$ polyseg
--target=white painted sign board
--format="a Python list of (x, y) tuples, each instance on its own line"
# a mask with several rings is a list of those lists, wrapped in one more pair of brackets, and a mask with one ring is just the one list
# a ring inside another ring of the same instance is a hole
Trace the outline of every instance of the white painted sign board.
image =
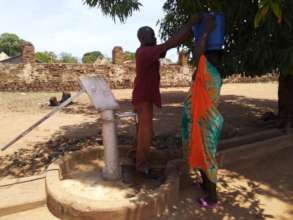
[(92, 103), (95, 107), (96, 109), (101, 111), (106, 110), (114, 110), (119, 108), (119, 104), (117, 103), (113, 94), (108, 84), (105, 79), (101, 76), (96, 75), (94, 76), (81, 76), (80, 79), (81, 85), (88, 95)]

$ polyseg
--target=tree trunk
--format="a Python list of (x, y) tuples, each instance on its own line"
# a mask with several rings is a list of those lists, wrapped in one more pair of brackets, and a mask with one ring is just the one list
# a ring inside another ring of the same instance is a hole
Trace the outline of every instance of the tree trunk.
[(289, 74), (285, 75), (286, 74), (280, 74), (279, 81), (278, 100), (279, 114), (280, 124), (280, 128), (293, 128), (293, 74)]

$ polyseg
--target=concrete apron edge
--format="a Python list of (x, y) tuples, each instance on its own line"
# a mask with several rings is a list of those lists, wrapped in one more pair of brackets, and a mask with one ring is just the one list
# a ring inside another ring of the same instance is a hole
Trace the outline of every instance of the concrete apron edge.
[(45, 172), (44, 174), (31, 176), (26, 177), (16, 178), (10, 179), (0, 180), (0, 189), (6, 187), (19, 184), (35, 181), (36, 181), (40, 180), (45, 179), (46, 175)]
[[(178, 198), (179, 188), (179, 177), (176, 171), (182, 163), (181, 160), (173, 160), (168, 163), (166, 170), (167, 179), (165, 183), (161, 185), (158, 189), (158, 195), (153, 197), (148, 197), (141, 203), (134, 204), (130, 205), (130, 204), (123, 206), (115, 206), (113, 202), (111, 202), (114, 207), (109, 205), (107, 209), (105, 206), (100, 206), (97, 202), (93, 200), (80, 197), (81, 196), (72, 195), (59, 188), (51, 187), (57, 185), (60, 180), (61, 176), (61, 171), (57, 164), (52, 164), (53, 168), (49, 166), (53, 171), (47, 173), (45, 185), (46, 189), (47, 201), (47, 206), (50, 211), (57, 217), (62, 218), (66, 215), (76, 215), (83, 216), (85, 219), (88, 214), (94, 214), (99, 215), (113, 215), (121, 213), (123, 215), (131, 210), (141, 210), (140, 213), (148, 213), (146, 212), (149, 208), (153, 207), (156, 213), (160, 212), (162, 215), (166, 214), (165, 211), (168, 211), (176, 202)], [(103, 205), (109, 202), (103, 201)], [(78, 201), (76, 204), (72, 201)]]
[(276, 137), (262, 141), (257, 141), (257, 142), (239, 146), (239, 147), (232, 148), (220, 151), (219, 152), (217, 156), (218, 161), (219, 163), (219, 167), (222, 167), (241, 161), (253, 159), (271, 154), (278, 151), (285, 149), (289, 147), (293, 147), (293, 134), (288, 134), (290, 135), (284, 135), (277, 137)]
[(25, 211), (30, 210), (44, 206), (46, 204), (46, 200), (44, 197), (44, 199), (37, 201), (33, 201), (28, 203), (28, 202), (21, 204), (4, 207), (1, 207), (0, 210), (0, 217), (1, 217), (17, 213)]
[[(20, 199), (16, 202), (14, 204), (10, 203), (2, 205), (0, 205), (0, 217), (12, 214), (29, 210), (40, 207), (46, 204), (45, 188), (44, 187), (42, 195), (37, 198), (33, 199), (30, 201), (26, 198), (22, 200)], [(26, 177), (13, 179), (5, 180), (0, 181), (0, 193), (1, 195), (1, 190), (9, 191), (10, 189), (12, 195), (10, 196), (17, 196), (13, 190), (13, 188), (17, 187), (20, 188), (25, 185), (29, 184), (31, 182), (40, 182), (40, 184), (43, 184), (45, 178), (45, 174), (42, 175), (41, 175)], [(30, 186), (32, 187), (31, 191), (34, 192), (34, 188), (34, 186)], [(41, 193), (39, 192), (35, 192), (36, 193)]]

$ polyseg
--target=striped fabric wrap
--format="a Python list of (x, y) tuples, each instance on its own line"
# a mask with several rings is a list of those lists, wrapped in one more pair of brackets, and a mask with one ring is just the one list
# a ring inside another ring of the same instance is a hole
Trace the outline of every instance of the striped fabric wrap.
[(224, 120), (217, 108), (222, 84), (221, 76), (216, 67), (209, 63), (205, 56), (201, 55), (196, 72), (195, 79), (184, 102), (182, 121), (182, 136), (184, 151), (184, 156), (191, 169), (195, 169), (202, 170), (212, 182), (217, 183), (217, 167), (216, 154), (219, 141)]

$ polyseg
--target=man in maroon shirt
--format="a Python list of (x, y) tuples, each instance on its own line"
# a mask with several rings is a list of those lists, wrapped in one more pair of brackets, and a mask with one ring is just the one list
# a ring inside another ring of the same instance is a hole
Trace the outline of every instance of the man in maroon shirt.
[(185, 26), (181, 30), (181, 31), (161, 45), (157, 45), (155, 34), (152, 28), (146, 26), (139, 29), (137, 35), (141, 45), (136, 52), (136, 75), (132, 97), (132, 102), (134, 109), (138, 116), (138, 121), (136, 141), (136, 170), (144, 174), (148, 174), (150, 170), (148, 163), (148, 157), (151, 144), (152, 146), (153, 130), (153, 104), (160, 108), (161, 107), (160, 82), (160, 63), (159, 59), (165, 57), (167, 50), (178, 46), (188, 38), (192, 32), (192, 26), (200, 21), (200, 16), (193, 16)]

